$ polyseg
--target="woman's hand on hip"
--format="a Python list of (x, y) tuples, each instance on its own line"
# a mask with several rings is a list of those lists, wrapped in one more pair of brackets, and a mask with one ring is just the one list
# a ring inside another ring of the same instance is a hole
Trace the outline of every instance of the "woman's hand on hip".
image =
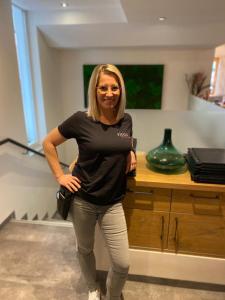
[(80, 183), (82, 182), (75, 176), (70, 175), (72, 174), (63, 174), (57, 178), (58, 183), (63, 186), (67, 188), (69, 191), (74, 192), (78, 191), (81, 187)]
[(130, 151), (127, 157), (127, 161), (126, 174), (131, 171), (135, 169), (136, 169), (136, 162), (137, 164), (135, 153), (132, 151)]

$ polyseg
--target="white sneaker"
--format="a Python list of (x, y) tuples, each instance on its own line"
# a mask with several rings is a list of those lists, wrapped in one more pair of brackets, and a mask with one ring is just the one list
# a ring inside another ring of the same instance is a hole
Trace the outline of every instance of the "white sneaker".
[(89, 295), (88, 300), (100, 300), (100, 291), (98, 290), (94, 290), (96, 291), (89, 291)]

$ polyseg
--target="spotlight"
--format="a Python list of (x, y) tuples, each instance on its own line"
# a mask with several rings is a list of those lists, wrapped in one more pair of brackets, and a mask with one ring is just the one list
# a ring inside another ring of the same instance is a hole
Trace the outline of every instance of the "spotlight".
[(68, 7), (68, 4), (65, 2), (61, 2), (61, 7), (64, 8)]
[(165, 21), (166, 19), (166, 17), (160, 17), (157, 19), (161, 22)]

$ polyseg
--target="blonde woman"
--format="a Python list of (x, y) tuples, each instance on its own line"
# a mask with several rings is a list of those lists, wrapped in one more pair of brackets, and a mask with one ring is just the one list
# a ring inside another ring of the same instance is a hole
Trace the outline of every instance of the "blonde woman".
[[(49, 133), (43, 143), (45, 154), (52, 171), (59, 184), (64, 186), (69, 190), (75, 193), (75, 198), (70, 207), (70, 213), (73, 221), (77, 242), (77, 252), (80, 266), (89, 290), (88, 300), (99, 300), (101, 296), (98, 284), (96, 280), (96, 270), (95, 259), (93, 251), (95, 226), (97, 222), (104, 236), (111, 260), (111, 267), (108, 274), (106, 285), (107, 289), (106, 300), (121, 300), (122, 290), (128, 274), (129, 263), (127, 229), (122, 205), (122, 201), (126, 191), (126, 174), (136, 168), (136, 160), (132, 145), (132, 120), (130, 115), (124, 112), (126, 101), (124, 82), (120, 72), (114, 65), (106, 64), (95, 67), (90, 80), (88, 92), (89, 106), (87, 112), (78, 111)], [(76, 138), (79, 150), (79, 156), (71, 174), (64, 174), (59, 163), (56, 147), (71, 138)]]

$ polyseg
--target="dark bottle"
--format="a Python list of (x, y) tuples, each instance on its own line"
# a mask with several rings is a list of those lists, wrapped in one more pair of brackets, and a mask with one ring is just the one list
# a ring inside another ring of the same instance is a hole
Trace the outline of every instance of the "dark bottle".
[(183, 154), (178, 151), (174, 146), (172, 142), (171, 137), (172, 129), (165, 129), (164, 132), (164, 137), (163, 141), (158, 147), (151, 150), (150, 150), (146, 156), (146, 159), (148, 163), (148, 167), (154, 171), (169, 174), (179, 173), (183, 173), (187, 169), (186, 165), (186, 161)]

